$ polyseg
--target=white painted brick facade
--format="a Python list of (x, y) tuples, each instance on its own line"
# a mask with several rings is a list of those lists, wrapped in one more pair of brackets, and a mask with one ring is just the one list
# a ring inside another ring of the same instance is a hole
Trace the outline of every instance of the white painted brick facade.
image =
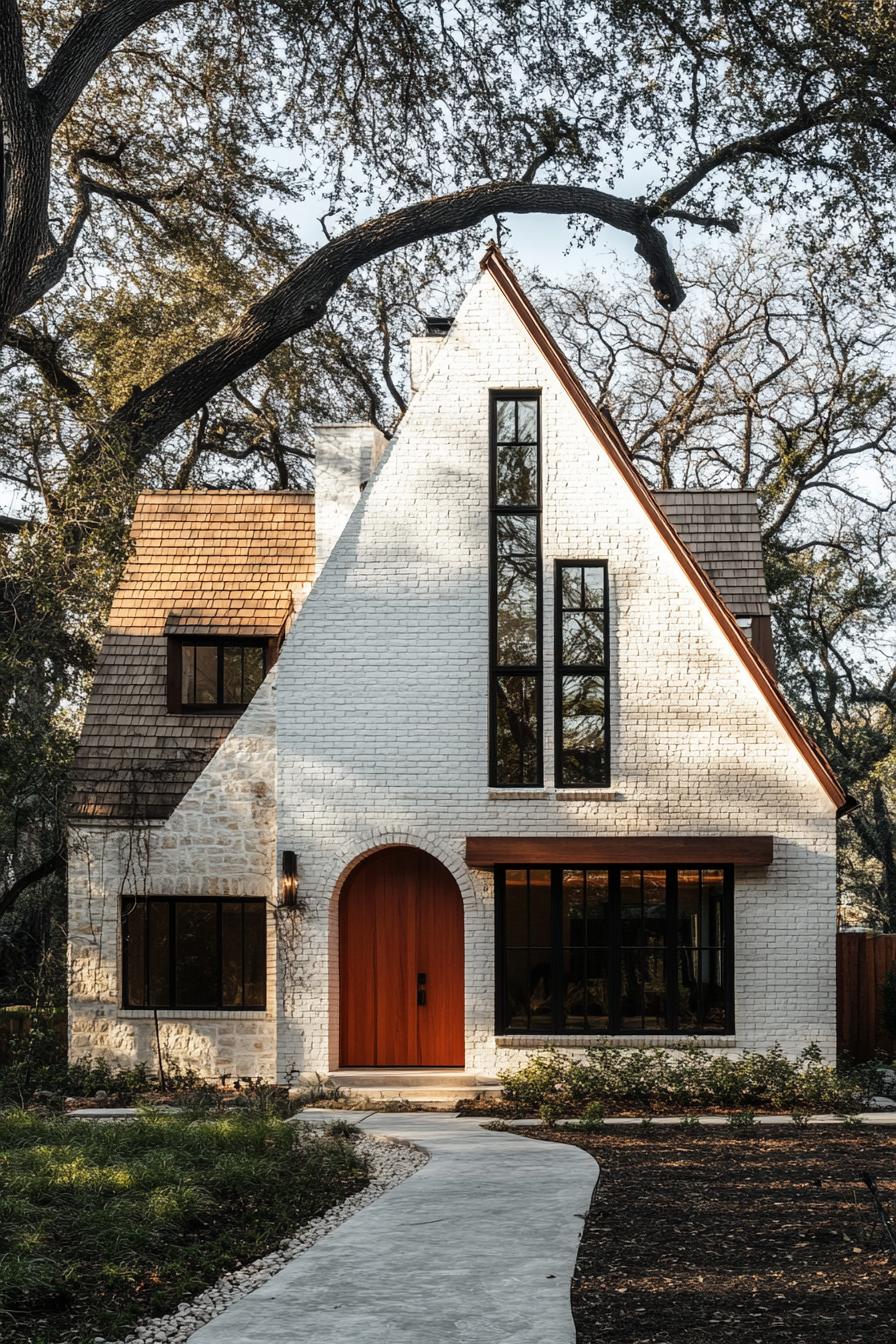
[[(455, 876), (464, 901), (467, 1067), (487, 1073), (523, 1058), (529, 1046), (498, 1045), (494, 1034), (493, 903), (490, 875), (465, 867), (466, 835), (774, 834), (776, 859), (769, 870), (737, 871), (735, 892), (736, 1042), (739, 1048), (799, 1050), (813, 1040), (832, 1056), (835, 1038), (835, 828), (834, 807), (490, 277), (483, 273), (470, 294), (289, 633), (277, 667), (276, 790), (267, 687), (168, 823), (152, 834), (150, 877), (154, 890), (210, 890), (214, 882), (271, 898), (275, 889), (274, 847), (297, 851), (303, 912), (272, 977), (270, 1015), (248, 1050), (255, 1023), (189, 1023), (191, 1046), (217, 1062), (255, 1053), (282, 1076), (292, 1069), (325, 1071), (338, 1065), (337, 897), (346, 873), (365, 852), (387, 844), (416, 844), (441, 860)], [(540, 389), (542, 397), (546, 788), (532, 792), (490, 790), (487, 783), (488, 563), (488, 389)], [(551, 784), (552, 738), (553, 560), (606, 557), (610, 575), (612, 784), (607, 790), (556, 791)], [(85, 923), (86, 881), (76, 862), (73, 873), (73, 967), (78, 994), (71, 1053), (104, 1048), (89, 1018), (101, 1003), (105, 1030), (122, 1055), (145, 1049), (146, 1033), (116, 1009), (115, 922)], [(105, 892), (122, 883), (117, 869)]]

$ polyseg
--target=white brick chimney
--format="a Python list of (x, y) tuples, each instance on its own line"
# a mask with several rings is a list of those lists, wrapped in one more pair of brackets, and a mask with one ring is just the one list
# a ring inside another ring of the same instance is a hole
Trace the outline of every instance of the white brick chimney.
[(453, 319), (446, 317), (434, 317), (426, 320), (426, 329), (423, 335), (411, 337), (409, 344), (409, 367), (411, 391), (413, 395), (420, 389), (432, 362), (451, 326)]
[(316, 571), (320, 572), (357, 503), (360, 493), (378, 462), (387, 443), (385, 436), (372, 423), (360, 424), (327, 424), (316, 426), (315, 511)]
[(420, 389), (433, 359), (441, 345), (443, 337), (421, 336), (411, 336), (409, 343), (409, 368), (411, 393), (415, 394)]

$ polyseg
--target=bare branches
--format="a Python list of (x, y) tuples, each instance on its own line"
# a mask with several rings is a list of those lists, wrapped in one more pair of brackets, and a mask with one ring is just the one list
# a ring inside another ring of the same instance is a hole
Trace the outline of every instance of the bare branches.
[(832, 115), (844, 102), (846, 95), (842, 94), (822, 101), (814, 108), (804, 110), (788, 121), (764, 131), (738, 138), (718, 147), (704, 156), (676, 183), (664, 189), (647, 212), (651, 220), (659, 219), (686, 197), (710, 175), (747, 157), (776, 157), (786, 143), (831, 119)]

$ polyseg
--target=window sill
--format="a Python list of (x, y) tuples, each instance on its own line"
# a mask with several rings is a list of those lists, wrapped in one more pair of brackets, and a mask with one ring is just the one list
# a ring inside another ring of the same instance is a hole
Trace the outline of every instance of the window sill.
[(558, 787), (554, 792), (557, 799), (566, 800), (623, 801), (623, 794), (613, 787), (601, 786), (593, 787)]
[(553, 790), (540, 786), (531, 787), (514, 787), (502, 788), (490, 787), (488, 791), (488, 799), (532, 799), (549, 798), (552, 794)]
[(617, 1035), (613, 1036), (596, 1034), (591, 1035), (512, 1034), (495, 1036), (495, 1045), (500, 1048), (571, 1048), (598, 1047), (651, 1048), (662, 1047), (674, 1049), (693, 1044), (713, 1049), (728, 1049), (737, 1048), (735, 1035), (639, 1034)]
[(488, 788), (488, 800), (515, 799), (543, 799), (599, 801), (623, 801), (624, 795), (613, 787), (598, 786), (591, 788), (558, 788), (542, 787), (520, 788)]
[(263, 1009), (253, 1010), (223, 1009), (197, 1009), (197, 1010), (161, 1008), (157, 1010), (119, 1007), (117, 1011), (117, 1017), (122, 1020), (154, 1020), (157, 1011), (159, 1021), (231, 1021), (235, 1020), (248, 1021), (263, 1021), (272, 1020), (272, 1014)]

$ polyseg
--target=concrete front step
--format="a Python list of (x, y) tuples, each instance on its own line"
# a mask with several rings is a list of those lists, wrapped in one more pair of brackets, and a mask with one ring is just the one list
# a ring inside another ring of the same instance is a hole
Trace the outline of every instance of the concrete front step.
[(488, 1096), (498, 1098), (502, 1090), (495, 1078), (458, 1071), (422, 1070), (384, 1070), (339, 1070), (328, 1074), (328, 1081), (348, 1099), (359, 1104), (407, 1101), (416, 1105), (424, 1105), (439, 1109), (451, 1109), (459, 1102)]
[(434, 1102), (450, 1102), (464, 1100), (473, 1100), (487, 1096), (500, 1097), (501, 1088), (477, 1087), (469, 1088), (386, 1088), (342, 1089), (342, 1094), (351, 1100), (365, 1099), (378, 1101), (403, 1100), (415, 1103)]
[(332, 1071), (327, 1077), (333, 1085), (346, 1089), (359, 1089), (380, 1088), (425, 1089), (493, 1087), (499, 1086), (498, 1079), (487, 1075), (465, 1072), (461, 1070), (415, 1069), (384, 1069), (341, 1069)]

